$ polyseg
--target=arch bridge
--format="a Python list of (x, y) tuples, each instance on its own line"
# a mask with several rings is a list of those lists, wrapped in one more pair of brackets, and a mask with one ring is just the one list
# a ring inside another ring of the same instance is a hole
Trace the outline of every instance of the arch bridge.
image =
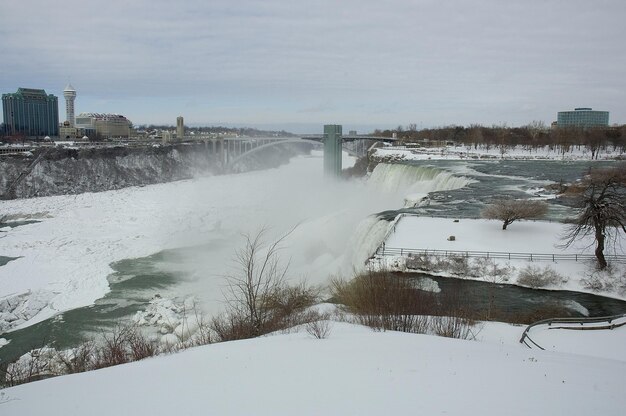
[(345, 151), (355, 157), (363, 157), (375, 142), (392, 142), (398, 139), (386, 137), (350, 134), (346, 136), (341, 135), (341, 125), (325, 125), (324, 130), (324, 135), (309, 134), (291, 138), (229, 138), (219, 139), (219, 143), (213, 142), (213, 152), (219, 151), (225, 167), (230, 170), (240, 161), (255, 153), (277, 145), (307, 143), (314, 146), (323, 146), (324, 152), (324, 169), (326, 174), (337, 176), (341, 173), (341, 152)]

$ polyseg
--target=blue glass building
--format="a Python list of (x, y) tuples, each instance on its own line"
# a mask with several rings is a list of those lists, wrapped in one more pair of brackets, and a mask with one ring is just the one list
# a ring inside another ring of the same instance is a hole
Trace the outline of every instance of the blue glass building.
[(58, 112), (58, 98), (52, 94), (48, 95), (43, 89), (39, 89), (19, 88), (16, 93), (2, 94), (3, 116), (5, 125), (6, 133), (10, 135), (22, 135), (30, 137), (58, 136), (59, 121)]
[(558, 112), (557, 119), (557, 127), (569, 127), (573, 126), (578, 127), (597, 127), (608, 126), (609, 122), (609, 111), (593, 111), (592, 108), (575, 108), (575, 111), (570, 111)]

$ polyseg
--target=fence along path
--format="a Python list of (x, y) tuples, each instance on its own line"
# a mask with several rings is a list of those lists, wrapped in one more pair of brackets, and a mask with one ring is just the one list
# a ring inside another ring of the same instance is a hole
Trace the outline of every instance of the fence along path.
[(529, 337), (532, 329), (541, 326), (546, 326), (550, 329), (579, 330), (609, 330), (626, 325), (626, 314), (613, 315), (613, 316), (589, 318), (554, 318), (543, 320), (530, 324), (525, 330), (519, 342), (532, 349), (537, 348), (543, 350), (545, 349)]
[[(383, 243), (377, 250), (375, 254), (379, 256), (399, 256), (422, 255), (427, 255), (449, 257), (462, 257), (485, 258), (517, 260), (540, 261), (577, 261), (594, 260), (597, 258), (592, 254), (571, 254), (537, 253), (503, 252), (475, 251), (464, 251), (442, 250), (411, 248), (388, 247)], [(626, 255), (617, 255), (605, 254), (605, 258), (609, 261), (621, 263), (626, 263)]]

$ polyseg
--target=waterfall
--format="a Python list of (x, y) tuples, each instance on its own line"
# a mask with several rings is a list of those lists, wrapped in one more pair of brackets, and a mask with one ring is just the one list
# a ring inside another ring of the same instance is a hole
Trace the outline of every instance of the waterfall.
[(459, 189), (475, 181), (463, 176), (457, 176), (450, 172), (442, 169), (430, 166), (421, 166), (402, 164), (386, 164), (382, 163), (377, 165), (368, 180), (368, 184), (378, 190), (389, 193), (402, 194), (405, 200), (405, 206), (414, 206), (425, 198), (429, 192)]
[(437, 191), (441, 191), (459, 189), (473, 182), (471, 179), (461, 176), (456, 176), (448, 171), (430, 166), (420, 166), (401, 164), (385, 164), (381, 163), (376, 166), (370, 177), (368, 182), (378, 188), (393, 192), (404, 191), (426, 193)]
[(375, 215), (371, 215), (364, 219), (359, 223), (350, 239), (348, 246), (349, 251), (348, 256), (351, 262), (351, 267), (353, 271), (359, 272), (363, 270), (366, 262), (375, 252), (385, 237), (391, 223), (385, 220), (380, 219)]
[[(462, 176), (456, 176), (448, 171), (430, 166), (420, 166), (400, 164), (381, 164), (377, 165), (367, 181), (368, 186), (379, 192), (384, 199), (393, 196), (398, 197), (398, 203), (404, 199), (406, 205), (414, 206), (418, 203), (428, 203), (427, 196), (429, 192), (452, 190), (461, 188), (473, 182), (470, 178)], [(367, 259), (372, 256), (383, 241), (392, 223), (382, 219), (375, 215), (371, 215), (360, 222), (354, 232), (348, 245), (350, 252), (348, 256), (351, 261), (353, 270), (358, 271), (362, 270)]]

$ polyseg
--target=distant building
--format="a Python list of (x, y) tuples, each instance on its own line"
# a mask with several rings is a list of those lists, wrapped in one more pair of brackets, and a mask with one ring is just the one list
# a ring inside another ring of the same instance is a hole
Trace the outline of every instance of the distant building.
[(58, 98), (51, 94), (46, 94), (45, 90), (41, 89), (19, 88), (16, 93), (2, 94), (3, 116), (6, 130), (9, 135), (22, 135), (30, 137), (58, 136), (59, 121), (58, 112)]
[(177, 137), (178, 140), (182, 140), (184, 137), (184, 121), (182, 116), (178, 116), (177, 119), (176, 131)]
[(80, 138), (83, 134), (82, 130), (70, 125), (69, 121), (66, 121), (59, 126), (59, 137), (61, 140), (68, 139), (75, 139)]
[(116, 114), (84, 113), (80, 113), (76, 118), (75, 127), (83, 130), (87, 136), (104, 139), (109, 138), (127, 138), (130, 136), (132, 123), (127, 118), (122, 115)]
[(70, 127), (75, 127), (75, 117), (74, 102), (77, 94), (75, 89), (73, 88), (71, 84), (68, 84), (64, 90), (63, 93), (66, 103), (66, 121), (69, 122)]
[(574, 111), (570, 111), (558, 112), (557, 119), (557, 127), (597, 127), (608, 126), (609, 122), (609, 111), (593, 111), (592, 108), (575, 108)]

